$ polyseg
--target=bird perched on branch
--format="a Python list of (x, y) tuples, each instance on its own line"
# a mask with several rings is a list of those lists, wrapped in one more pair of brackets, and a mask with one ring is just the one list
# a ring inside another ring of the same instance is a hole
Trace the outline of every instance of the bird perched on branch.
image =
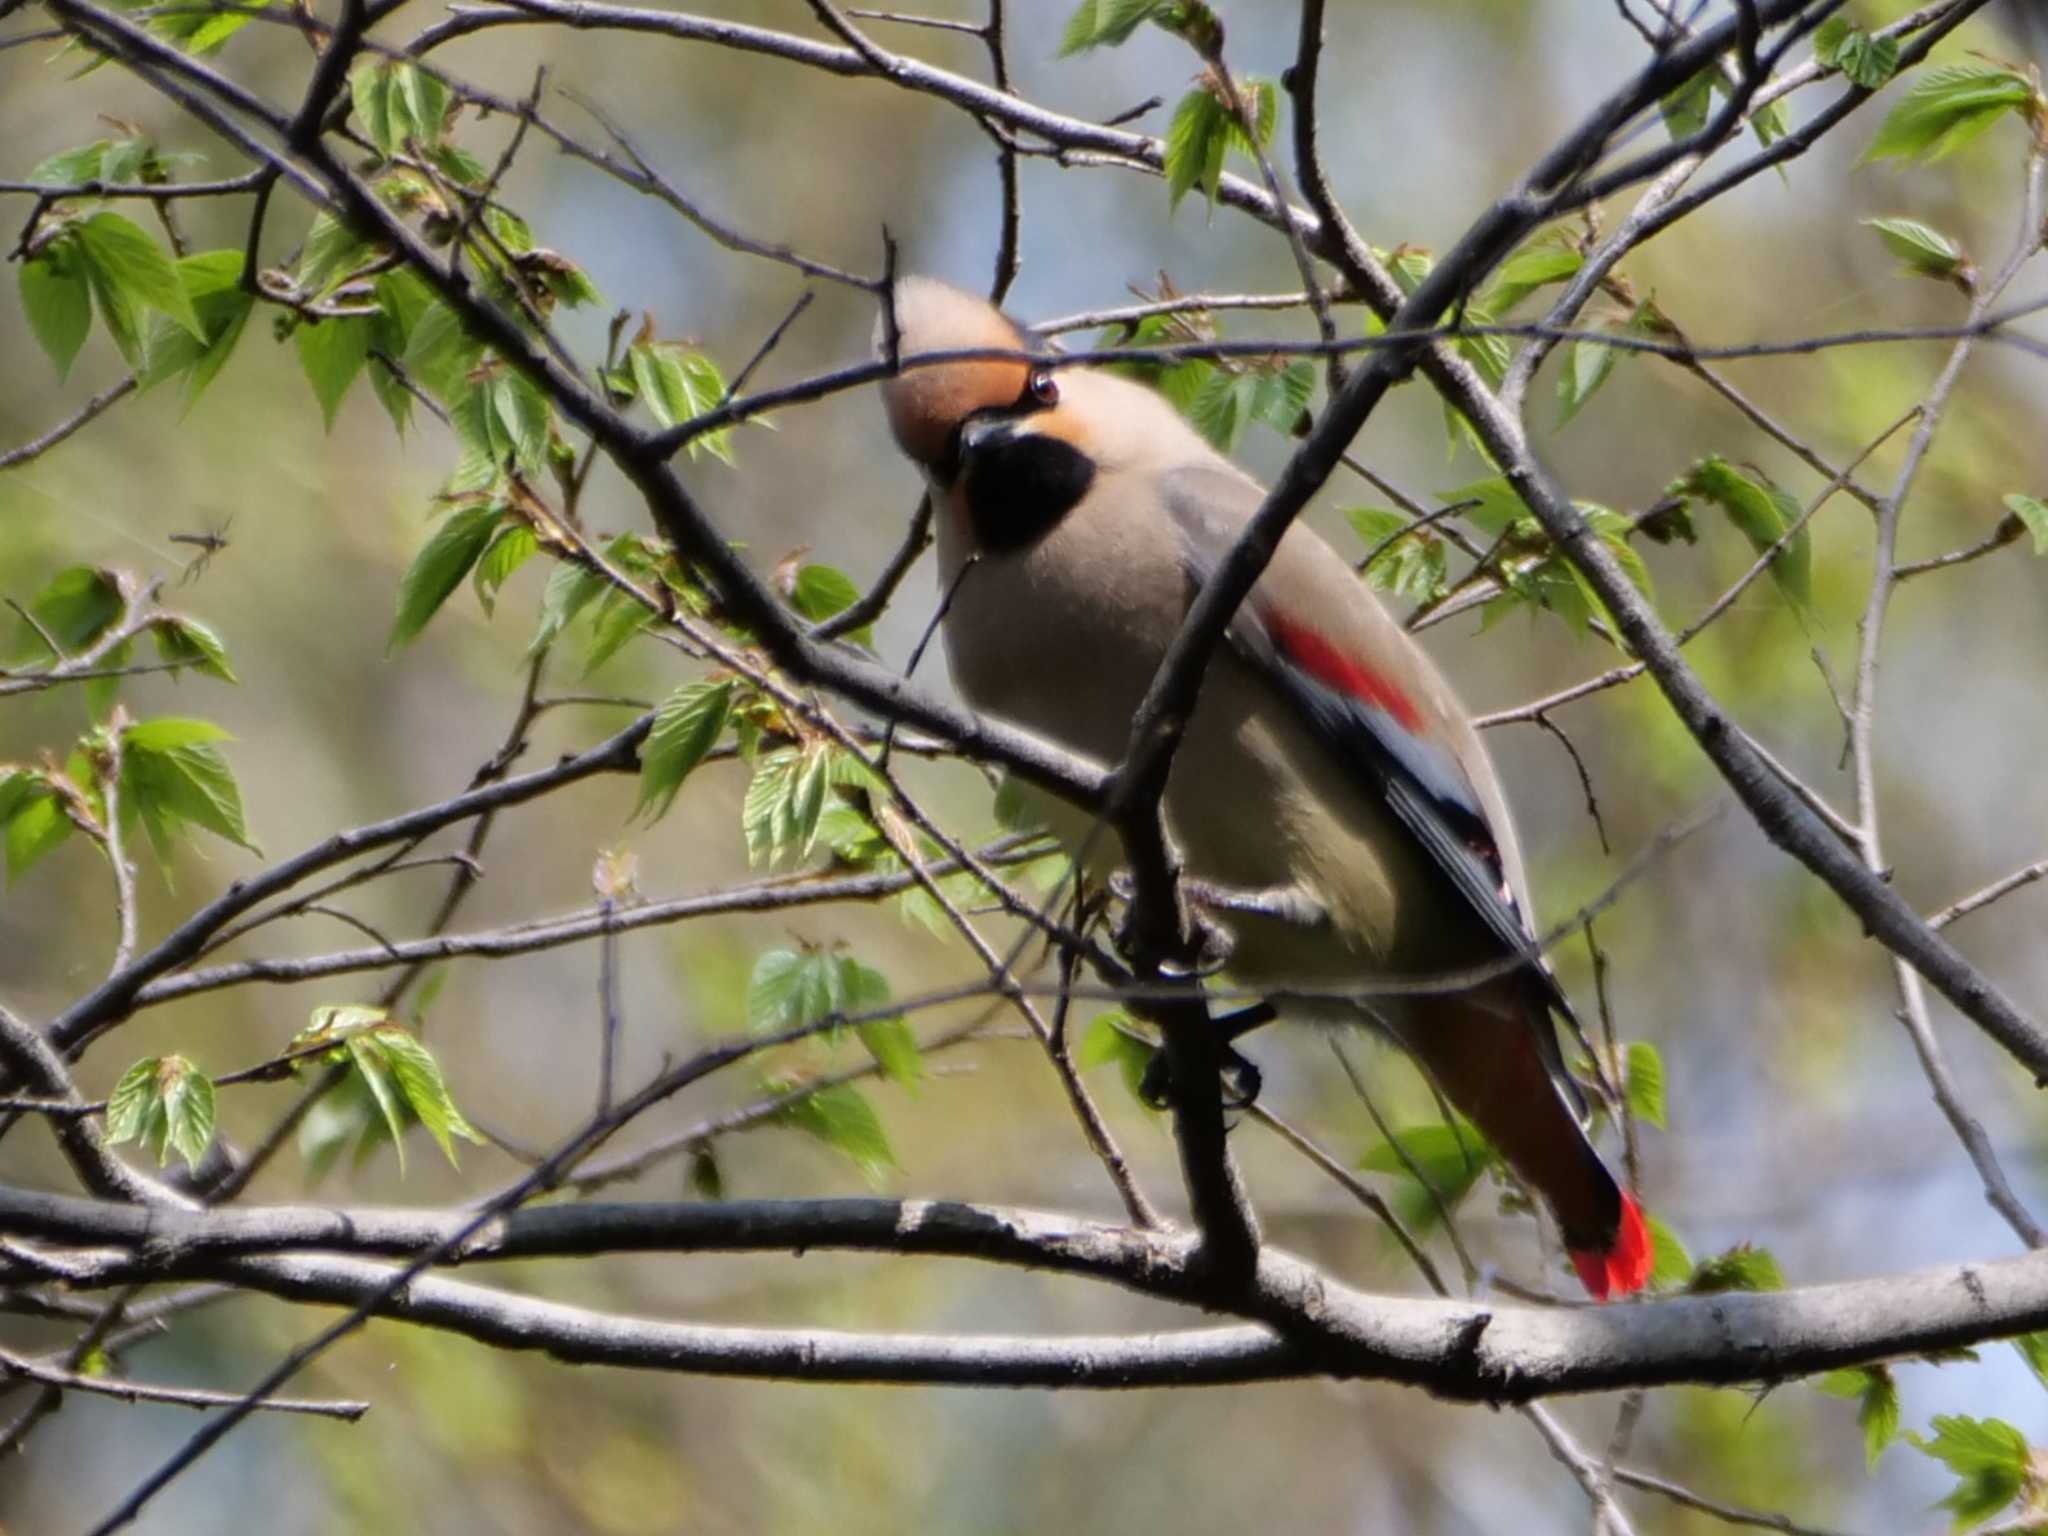
[[(1164, 792), (1165, 821), (1206, 914), (1228, 932), (1230, 973), (1272, 1000), (1242, 1024), (1284, 1013), (1325, 1023), (1376, 1024), (1401, 1044), (1552, 1210), (1585, 1288), (1600, 1299), (1644, 1285), (1652, 1256), (1643, 1216), (1588, 1140), (1586, 1100), (1561, 1057), (1555, 1023), (1570, 1007), (1534, 945), (1522, 865), (1500, 782), (1465, 711), (1430, 660), (1327, 543), (1297, 522), (1239, 610), (1206, 676)], [(1125, 757), (1136, 709), (1198, 592), (1265, 498), (1260, 487), (1207, 444), (1162, 397), (1140, 383), (1096, 369), (1049, 367), (1035, 338), (983, 300), (929, 279), (906, 278), (893, 296), (898, 355), (909, 366), (882, 386), (894, 439), (925, 472), (936, 511), (940, 581), (954, 596), (943, 625), (952, 674), (968, 702), (1107, 767)], [(1486, 975), (1464, 989), (1332, 1000), (1381, 976)], [(1071, 850), (1088, 841), (1092, 819), (1073, 806), (1057, 806), (1051, 820)], [(913, 365), (917, 355), (973, 348), (1038, 355)]]

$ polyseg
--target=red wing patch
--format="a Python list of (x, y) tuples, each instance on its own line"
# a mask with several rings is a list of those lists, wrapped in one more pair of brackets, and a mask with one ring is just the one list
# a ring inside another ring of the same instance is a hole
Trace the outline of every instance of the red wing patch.
[(1383, 710), (1409, 732), (1421, 732), (1421, 714), (1410, 697), (1388, 678), (1346, 653), (1317, 631), (1264, 614), (1265, 625), (1286, 657), (1321, 683), (1357, 701)]

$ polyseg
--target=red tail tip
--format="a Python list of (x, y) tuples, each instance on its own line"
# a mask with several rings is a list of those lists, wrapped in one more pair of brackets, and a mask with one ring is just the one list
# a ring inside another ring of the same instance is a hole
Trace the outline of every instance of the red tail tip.
[(1569, 1256), (1587, 1292), (1603, 1303), (1612, 1295), (1626, 1295), (1641, 1289), (1647, 1282), (1653, 1262), (1653, 1248), (1642, 1209), (1629, 1194), (1622, 1192), (1620, 1220), (1610, 1246), (1604, 1250), (1572, 1250)]

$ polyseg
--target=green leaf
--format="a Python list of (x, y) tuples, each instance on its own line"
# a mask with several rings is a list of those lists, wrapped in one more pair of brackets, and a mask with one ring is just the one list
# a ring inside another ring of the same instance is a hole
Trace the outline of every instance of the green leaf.
[(1075, 1069), (1085, 1073), (1112, 1062), (1117, 1068), (1126, 1091), (1134, 1101), (1151, 1112), (1157, 1112), (1140, 1096), (1140, 1088), (1157, 1049), (1138, 1032), (1135, 1022), (1124, 1009), (1106, 1010), (1091, 1020), (1075, 1053)]
[(456, 1136), (481, 1145), (483, 1139), (456, 1107), (438, 1063), (427, 1047), (402, 1025), (389, 1021), (354, 1039), (370, 1042), (381, 1057), (381, 1065), (388, 1071), (389, 1080), (414, 1117), (427, 1129), (452, 1167), (458, 1165), (452, 1142)]
[(1251, 418), (1268, 426), (1284, 437), (1293, 437), (1300, 432), (1315, 385), (1315, 366), (1305, 358), (1275, 370), (1261, 370), (1255, 373), (1248, 411)]
[(217, 1112), (215, 1086), (210, 1078), (182, 1057), (164, 1057), (162, 1100), (165, 1131), (157, 1152), (160, 1166), (173, 1150), (185, 1158), (188, 1168), (196, 1171), (215, 1134)]
[(392, 1076), (389, 1057), (371, 1031), (348, 1036), (347, 1046), (353, 1063), (379, 1114), (393, 1144), (402, 1176), (406, 1165), (403, 1135), (407, 1125), (407, 1105)]
[(109, 1145), (119, 1145), (141, 1137), (159, 1104), (159, 1057), (148, 1057), (136, 1062), (120, 1078), (109, 1096), (105, 1116), (105, 1139)]
[(400, 581), (396, 617), (386, 646), (394, 650), (408, 643), (418, 635), (483, 554), (499, 523), (503, 508), (492, 501), (457, 507), (438, 527), (417, 554)]
[(486, 387), (490, 411), (492, 442), (497, 464), (513, 461), (528, 476), (539, 474), (544, 464), (550, 427), (550, 408), (544, 392), (521, 372), (508, 368), (491, 377)]
[(533, 655), (550, 645), (587, 605), (610, 588), (604, 575), (583, 566), (562, 562), (551, 572), (543, 593), (540, 622), (533, 640), (529, 643), (528, 654)]
[(777, 1113), (779, 1122), (806, 1132), (851, 1160), (870, 1184), (880, 1184), (898, 1163), (879, 1118), (865, 1096), (850, 1083), (817, 1089), (791, 1102)]
[(1645, 1216), (1651, 1239), (1653, 1259), (1649, 1282), (1654, 1287), (1664, 1287), (1688, 1283), (1694, 1269), (1694, 1263), (1685, 1245), (1674, 1230), (1653, 1213), (1646, 1211)]
[(819, 744), (799, 749), (786, 747), (758, 759), (742, 803), (742, 824), (751, 863), (775, 863), (788, 856), (803, 857), (814, 843), (831, 777), (832, 752)]
[(177, 269), (148, 233), (118, 213), (102, 212), (77, 226), (76, 237), (89, 276), (129, 309), (151, 309), (165, 315), (202, 341), (205, 334)]
[(1553, 235), (1542, 242), (1525, 247), (1503, 264), (1483, 299), (1485, 308), (1497, 316), (1504, 316), (1529, 294), (1544, 286), (1568, 280), (1577, 274), (1585, 260), (1577, 249), (1556, 242)]
[(2030, 496), (2014, 493), (2003, 498), (2003, 503), (2010, 513), (2031, 533), (2036, 555), (2048, 555), (2048, 503)]
[(410, 335), (404, 359), (405, 367), (414, 379), (450, 407), (471, 391), (470, 376), (478, 367), (484, 351), (480, 343), (468, 334), (460, 317), (438, 298), (417, 318)]
[(449, 97), (447, 87), (409, 60), (364, 60), (350, 76), (353, 102), (366, 134), (388, 158), (404, 151), (410, 140), (429, 145), (442, 136)]
[(586, 674), (599, 668), (636, 636), (655, 622), (656, 614), (642, 602), (627, 593), (607, 587), (592, 627), (590, 644), (585, 659)]
[(693, 683), (675, 690), (661, 705), (642, 751), (640, 797), (634, 813), (654, 822), (666, 814), (685, 779), (724, 734), (737, 684), (731, 679)]
[(1098, 47), (1121, 45), (1146, 21), (1169, 10), (1173, 0), (1081, 0), (1062, 33), (1059, 54), (1063, 57)]
[(1737, 1245), (1720, 1254), (1700, 1260), (1693, 1271), (1687, 1288), (1697, 1295), (1732, 1291), (1759, 1292), (1783, 1290), (1784, 1282), (1780, 1268), (1770, 1251), (1744, 1243)]
[(1939, 1505), (1954, 1512), (1954, 1528), (1960, 1531), (2002, 1510), (2021, 1494), (2028, 1470), (2029, 1446), (2019, 1431), (2005, 1421), (1956, 1415), (1935, 1415), (1931, 1422), (1936, 1434), (1931, 1440), (1909, 1431), (1906, 1437), (1922, 1452), (1942, 1462), (1959, 1480), (1958, 1485)]
[(1895, 1378), (1887, 1365), (1840, 1369), (1811, 1380), (1810, 1385), (1828, 1395), (1855, 1400), (1859, 1403), (1857, 1421), (1863, 1432), (1867, 1465), (1873, 1470), (1883, 1453), (1899, 1434), (1901, 1405)]
[(1660, 100), (1660, 111), (1671, 137), (1675, 141), (1686, 139), (1702, 130), (1706, 125), (1711, 112), (1713, 92), (1720, 77), (1720, 65), (1716, 62), (1705, 67)]
[(1557, 384), (1559, 407), (1558, 427), (1567, 424), (1611, 375), (1622, 354), (1612, 345), (1599, 341), (1581, 340), (1569, 344)]
[[(1696, 496), (1720, 507), (1759, 554), (1772, 547), (1799, 516), (1799, 505), (1777, 487), (1738, 471), (1718, 455), (1710, 455), (1696, 462), (1690, 470), (1667, 488), (1667, 496)], [(1769, 571), (1777, 587), (1803, 616), (1811, 612), (1810, 539), (1803, 527), (1773, 561)]]
[(402, 437), (409, 426), (414, 397), (398, 373), (420, 320), (436, 300), (416, 271), (405, 270), (380, 274), (373, 289), (378, 311), (371, 323), (371, 343), (368, 375), (373, 389)]
[(1861, 221), (1864, 225), (1877, 231), (1886, 246), (1908, 272), (1952, 282), (1972, 268), (1967, 256), (1957, 243), (1924, 223), (1906, 218), (1872, 218)]
[(196, 335), (161, 315), (152, 322), (145, 351), (146, 362), (137, 379), (145, 389), (181, 374), (187, 375), (185, 398), (188, 409), (220, 370), (235, 347), (254, 304), (254, 296), (241, 287), (242, 253), (234, 250), (217, 250), (186, 257), (177, 262), (178, 275), (201, 325)]
[(64, 841), (76, 828), (55, 793), (47, 791), (26, 800), (6, 822), (5, 853), (9, 883), (23, 874), (46, 854)]
[(2038, 1382), (2048, 1388), (2048, 1331), (2037, 1331), (2014, 1337), (2009, 1341), (2019, 1353)]
[(1972, 62), (1925, 69), (1889, 113), (1863, 157), (1865, 161), (1889, 159), (1941, 159), (1979, 136), (2010, 111), (2037, 111), (2033, 85), (2021, 74), (2000, 66)]
[(1231, 136), (1232, 121), (1227, 107), (1209, 90), (1198, 86), (1183, 96), (1169, 124), (1164, 143), (1164, 169), (1171, 211), (1197, 184), (1203, 187), (1213, 206)]
[(495, 600), (504, 582), (539, 551), (539, 541), (532, 528), (523, 523), (507, 521), (496, 529), (473, 570), (473, 586), (487, 615), (494, 613)]
[(1404, 1186), (1397, 1206), (1410, 1226), (1427, 1229), (1446, 1211), (1454, 1210), (1498, 1157), (1477, 1128), (1461, 1118), (1453, 1123), (1430, 1123), (1394, 1132), (1392, 1138), (1368, 1149), (1359, 1159), (1359, 1168), (1399, 1176)]
[(1646, 1041), (1630, 1042), (1625, 1054), (1624, 1091), (1631, 1114), (1637, 1119), (1662, 1129), (1667, 1129), (1665, 1075), (1661, 1054), (1653, 1043)]
[(342, 400), (365, 365), (374, 333), (372, 316), (329, 318), (300, 324), (295, 333), (296, 351), (303, 370), (321, 406), (325, 428), (331, 433)]
[[(40, 626), (69, 654), (87, 647), (124, 614), (127, 604), (115, 572), (99, 568), (75, 565), (58, 573), (31, 602), (31, 610)], [(38, 651), (46, 649), (41, 635), (29, 630)]]
[(1829, 18), (1815, 33), (1815, 57), (1822, 64), (1839, 69), (1854, 85), (1873, 91), (1883, 86), (1897, 71), (1900, 45), (1894, 36), (1876, 36), (1856, 29), (1843, 17), (1837, 15)]
[(114, 140), (102, 139), (91, 144), (60, 152), (45, 159), (29, 172), (27, 179), (30, 183), (41, 186), (69, 186), (105, 179), (102, 168), (106, 154), (113, 146)]
[(123, 730), (123, 750), (147, 753), (164, 753), (195, 745), (234, 739), (225, 730), (212, 722), (195, 718), (161, 717), (151, 720), (132, 723)]
[[(788, 592), (788, 599), (792, 607), (813, 623), (823, 622), (851, 607), (860, 597), (860, 590), (846, 573), (833, 566), (821, 564), (806, 564), (799, 568)], [(847, 637), (859, 643), (872, 645), (872, 628), (864, 626)]]
[(227, 761), (215, 743), (227, 734), (206, 721), (167, 718), (128, 725), (122, 732), (122, 797), (150, 830), (160, 856), (166, 852), (160, 835), (182, 823), (194, 824), (252, 851), (258, 850), (247, 834), (238, 787)]
[[(677, 343), (655, 341), (638, 343), (629, 348), (629, 364), (638, 393), (662, 428), (673, 428), (716, 407), (726, 394), (725, 382), (716, 364), (702, 353)], [(692, 458), (707, 452), (729, 465), (734, 462), (730, 426), (692, 438), (687, 447)]]
[(55, 365), (60, 380), (65, 378), (89, 331), (91, 316), (91, 289), (73, 238), (55, 239), (33, 259), (23, 263), (18, 279), (21, 302), (34, 336)]
[(109, 1098), (106, 1114), (106, 1140), (114, 1146), (135, 1139), (154, 1152), (161, 1167), (175, 1151), (195, 1170), (215, 1135), (216, 1099), (213, 1081), (183, 1056), (170, 1055), (141, 1059), (123, 1074)]
[(351, 276), (371, 258), (376, 246), (334, 215), (323, 212), (315, 215), (310, 224), (300, 255), (297, 279), (299, 287), (313, 298), (324, 297), (341, 282)]
[(154, 626), (153, 635), (159, 659), (180, 667), (189, 665), (196, 671), (230, 683), (239, 682), (230, 666), (224, 646), (215, 632), (198, 620), (183, 616), (171, 616)]

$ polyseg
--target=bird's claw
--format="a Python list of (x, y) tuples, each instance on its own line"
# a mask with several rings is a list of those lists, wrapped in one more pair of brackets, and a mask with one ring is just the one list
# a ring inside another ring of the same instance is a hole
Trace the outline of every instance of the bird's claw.
[[(1258, 1066), (1233, 1047), (1226, 1045), (1222, 1048), (1222, 1106), (1227, 1111), (1236, 1112), (1248, 1109), (1257, 1101), (1263, 1085), (1263, 1075)], [(1167, 1052), (1163, 1047), (1155, 1050), (1140, 1080), (1137, 1091), (1142, 1102), (1155, 1111), (1166, 1111), (1174, 1104), (1172, 1073)]]

